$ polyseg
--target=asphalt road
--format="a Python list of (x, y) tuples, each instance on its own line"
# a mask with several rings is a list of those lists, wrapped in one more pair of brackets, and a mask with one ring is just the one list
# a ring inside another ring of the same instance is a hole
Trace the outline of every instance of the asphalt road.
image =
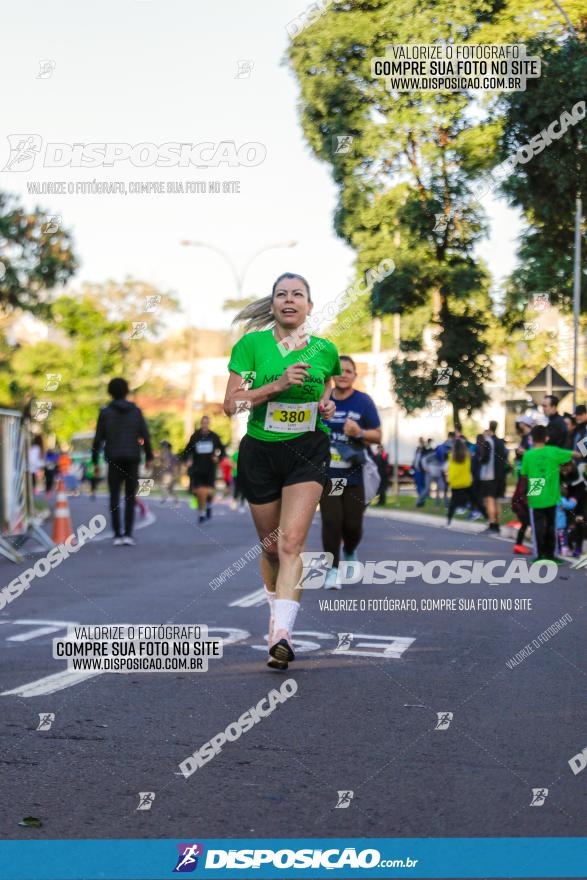
[[(3, 838), (306, 837), (576, 836), (584, 834), (587, 805), (586, 775), (572, 773), (568, 761), (587, 746), (587, 714), (585, 703), (587, 573), (563, 568), (551, 584), (465, 585), (352, 585), (340, 591), (307, 590), (297, 624), (298, 658), (285, 676), (266, 669), (263, 648), (267, 614), (265, 605), (237, 605), (262, 587), (254, 560), (213, 590), (209, 583), (257, 543), (250, 518), (219, 504), (214, 521), (200, 529), (186, 504), (175, 510), (151, 504), (157, 521), (138, 531), (136, 548), (113, 548), (109, 540), (92, 541), (0, 612), (2, 767), (1, 825)], [(61, 675), (66, 662), (52, 658), (52, 639), (71, 624), (162, 623), (205, 624), (230, 643), (204, 673), (100, 674), (75, 683)], [(511, 542), (369, 516), (360, 555), (361, 560), (510, 559)], [(531, 611), (333, 611), (319, 607), (324, 600), (388, 598), (531, 598)], [(294, 677), (298, 692), (185, 780), (178, 764), (285, 680)], [(565, 613), (573, 621), (511, 670), (505, 663)], [(75, 525), (107, 509), (102, 497), (92, 505), (88, 499), (70, 499)], [(6, 585), (22, 568), (0, 560), (0, 585)], [(338, 633), (353, 633), (351, 651), (337, 651)], [(139, 792), (155, 792), (151, 810), (138, 810)], [(549, 789), (544, 805), (530, 807), (533, 788)], [(40, 713), (55, 713), (50, 730), (37, 730)], [(353, 791), (350, 806), (337, 808), (338, 791)], [(436, 729), (439, 712), (454, 714), (447, 729)], [(41, 828), (18, 827), (24, 816), (39, 817)], [(319, 550), (318, 516), (308, 546)]]

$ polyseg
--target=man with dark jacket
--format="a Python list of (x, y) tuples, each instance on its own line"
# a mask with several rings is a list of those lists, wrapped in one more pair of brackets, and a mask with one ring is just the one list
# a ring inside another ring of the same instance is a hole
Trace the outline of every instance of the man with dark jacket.
[(576, 426), (571, 434), (567, 445), (575, 454), (575, 459), (579, 453), (583, 457), (575, 461), (578, 472), (576, 478), (572, 483), (571, 495), (577, 498), (577, 506), (574, 512), (574, 523), (575, 527), (573, 532), (574, 542), (573, 556), (582, 556), (582, 549), (585, 533), (585, 525), (587, 517), (587, 495), (585, 483), (587, 464), (587, 407), (583, 404), (578, 404), (575, 409), (575, 416)]
[(509, 467), (508, 462), (508, 453), (504, 441), (496, 436), (497, 422), (491, 420), (488, 430), (478, 437), (475, 456), (479, 471), (480, 494), (485, 504), (489, 521), (488, 532), (498, 534), (500, 530), (499, 524), (500, 516), (499, 498), (505, 494), (506, 476)]
[(567, 427), (563, 417), (559, 414), (557, 409), (559, 401), (558, 397), (554, 395), (545, 395), (542, 403), (542, 407), (544, 414), (548, 419), (546, 445), (564, 448), (567, 446)]
[[(110, 507), (115, 546), (135, 544), (132, 534), (134, 519), (134, 511), (141, 451), (144, 451), (147, 465), (153, 460), (153, 456), (148, 429), (141, 410), (133, 403), (126, 400), (129, 390), (128, 384), (125, 379), (116, 378), (109, 382), (108, 391), (113, 400), (100, 411), (92, 448), (92, 461), (96, 467), (101, 447), (105, 447), (105, 459), (108, 465), (108, 483), (110, 494)], [(120, 491), (123, 481), (125, 485), (125, 501), (124, 536), (120, 529)]]

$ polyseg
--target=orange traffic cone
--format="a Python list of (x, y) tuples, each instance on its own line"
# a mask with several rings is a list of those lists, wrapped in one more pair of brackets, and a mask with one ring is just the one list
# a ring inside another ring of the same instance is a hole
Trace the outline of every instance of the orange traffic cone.
[(62, 543), (73, 534), (73, 527), (68, 502), (63, 479), (59, 478), (57, 482), (57, 488), (56, 505), (54, 511), (53, 531), (52, 540), (57, 544)]

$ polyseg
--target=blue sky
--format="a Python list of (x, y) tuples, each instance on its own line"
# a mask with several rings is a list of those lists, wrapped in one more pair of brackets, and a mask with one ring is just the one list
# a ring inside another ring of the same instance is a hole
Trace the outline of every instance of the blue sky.
[[(304, 0), (260, 0), (248, 5), (232, 0), (211, 4), (188, 0), (106, 0), (98, 5), (52, 0), (51, 4), (13, 5), (4, 11), (0, 77), (11, 87), (3, 92), (0, 169), (10, 155), (6, 134), (35, 133), (46, 142), (83, 143), (100, 142), (147, 143), (221, 141), (264, 143), (268, 157), (256, 167), (206, 169), (138, 168), (126, 163), (114, 169), (33, 168), (30, 172), (0, 171), (0, 188), (19, 194), (28, 208), (36, 203), (62, 217), (64, 226), (72, 231), (82, 266), (76, 280), (122, 279), (129, 274), (176, 292), (196, 325), (208, 328), (227, 327), (230, 318), (221, 308), (224, 299), (236, 295), (231, 272), (219, 256), (207, 250), (180, 247), (180, 239), (200, 239), (223, 249), (241, 267), (256, 250), (275, 242), (297, 240), (296, 249), (268, 251), (255, 260), (246, 276), (244, 294), (265, 295), (277, 273), (294, 270), (309, 278), (318, 309), (352, 281), (353, 253), (332, 232), (335, 191), (326, 165), (315, 161), (303, 139), (297, 111), (297, 85), (283, 62), (288, 39), (285, 25), (307, 7)], [(27, 181), (81, 181), (94, 179), (131, 181), (240, 180), (241, 194), (83, 195), (28, 196)], [(512, 270), (518, 224), (517, 215), (501, 203), (489, 200), (483, 203), (491, 218), (492, 236), (478, 249), (498, 279)], [(236, 77), (238, 60), (250, 60), (254, 65), (249, 79)], [(56, 62), (50, 78), (37, 79), (42, 58)]]

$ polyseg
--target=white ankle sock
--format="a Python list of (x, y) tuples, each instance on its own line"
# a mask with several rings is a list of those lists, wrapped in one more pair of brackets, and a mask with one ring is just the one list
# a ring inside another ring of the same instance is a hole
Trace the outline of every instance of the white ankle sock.
[(265, 594), (269, 607), (270, 614), (269, 621), (269, 641), (271, 641), (273, 635), (274, 627), (274, 610), (275, 592), (270, 592), (264, 583), (264, 588)]
[(291, 636), (297, 615), (300, 607), (300, 603), (296, 601), (276, 598), (273, 603), (274, 625), (274, 633), (282, 629), (286, 630)]

